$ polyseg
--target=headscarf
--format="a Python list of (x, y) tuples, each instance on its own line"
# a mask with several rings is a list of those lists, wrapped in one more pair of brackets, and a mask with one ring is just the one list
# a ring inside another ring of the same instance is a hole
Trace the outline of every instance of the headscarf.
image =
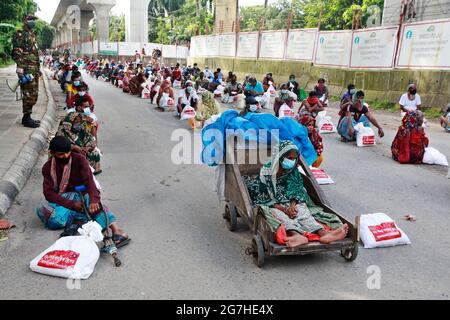
[(313, 129), (310, 133), (308, 129), (308, 136), (315, 149), (318, 156), (320, 156), (323, 152), (323, 145), (322, 138), (319, 134), (315, 128), (316, 120), (316, 119), (309, 115), (303, 115), (299, 120), (299, 121), (303, 126), (308, 127), (308, 125), (312, 123)]
[[(268, 191), (271, 198), (275, 199), (277, 192), (276, 183), (277, 185), (277, 173), (279, 169), (280, 163), (281, 158), (293, 150), (297, 151), (298, 154), (300, 154), (298, 148), (295, 144), (290, 141), (286, 140), (287, 141), (280, 141), (280, 143), (275, 146), (272, 152), (271, 160), (264, 165), (260, 171), (260, 179), (262, 183), (266, 185)], [(298, 170), (296, 165), (294, 168), (284, 173), (287, 175), (294, 170)]]
[(422, 112), (419, 110), (409, 112), (407, 112), (402, 120), (402, 127), (406, 129), (410, 129), (414, 128), (418, 129), (422, 126), (424, 117)]

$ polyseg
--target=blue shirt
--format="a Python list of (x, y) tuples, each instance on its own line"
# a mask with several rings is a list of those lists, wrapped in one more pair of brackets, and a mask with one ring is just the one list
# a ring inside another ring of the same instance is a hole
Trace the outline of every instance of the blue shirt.
[(247, 83), (246, 87), (245, 85), (245, 90), (252, 90), (258, 92), (264, 92), (264, 89), (262, 83), (259, 81), (258, 80), (255, 86), (253, 86), (249, 83)]

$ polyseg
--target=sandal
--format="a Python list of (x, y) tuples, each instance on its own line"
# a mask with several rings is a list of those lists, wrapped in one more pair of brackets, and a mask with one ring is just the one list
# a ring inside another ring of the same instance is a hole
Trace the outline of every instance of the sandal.
[(100, 171), (94, 172), (93, 175), (96, 176), (102, 173), (103, 172), (101, 169)]
[(118, 234), (114, 234), (116, 235), (113, 235), (112, 239), (114, 242), (117, 248), (120, 248), (130, 243), (131, 241), (131, 239)]

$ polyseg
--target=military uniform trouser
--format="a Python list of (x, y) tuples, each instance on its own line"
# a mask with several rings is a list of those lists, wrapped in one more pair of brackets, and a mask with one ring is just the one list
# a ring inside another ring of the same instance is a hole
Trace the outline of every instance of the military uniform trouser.
[(23, 114), (31, 114), (33, 106), (35, 105), (38, 99), (39, 85), (39, 78), (35, 77), (33, 81), (27, 84), (23, 85), (21, 85), (21, 89), (23, 97), (22, 99), (23, 107)]

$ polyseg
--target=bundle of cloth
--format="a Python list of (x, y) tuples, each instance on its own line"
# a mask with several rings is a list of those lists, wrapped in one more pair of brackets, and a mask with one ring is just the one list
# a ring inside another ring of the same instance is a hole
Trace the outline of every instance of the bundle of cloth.
[[(289, 118), (285, 118), (279, 119), (273, 115), (267, 114), (248, 113), (241, 117), (238, 111), (234, 110), (227, 110), (214, 122), (204, 127), (202, 133), (203, 150), (201, 156), (202, 162), (210, 166), (216, 166), (221, 163), (224, 158), (225, 152), (225, 142), (229, 135), (235, 135), (242, 139), (242, 141), (253, 141), (271, 144), (273, 139), (278, 140), (284, 140), (292, 141), (297, 147), (300, 153), (310, 166), (319, 158), (308, 136), (308, 132), (306, 128), (293, 119)], [(261, 132), (267, 133), (267, 137), (260, 137)], [(278, 129), (278, 136), (274, 134)]]
[(421, 164), (425, 153), (425, 149), (428, 145), (429, 141), (422, 126), (423, 124), (423, 113), (420, 111), (411, 111), (405, 115), (402, 121), (402, 125), (399, 128), (396, 136), (392, 144), (391, 148), (393, 159), (403, 164)]

